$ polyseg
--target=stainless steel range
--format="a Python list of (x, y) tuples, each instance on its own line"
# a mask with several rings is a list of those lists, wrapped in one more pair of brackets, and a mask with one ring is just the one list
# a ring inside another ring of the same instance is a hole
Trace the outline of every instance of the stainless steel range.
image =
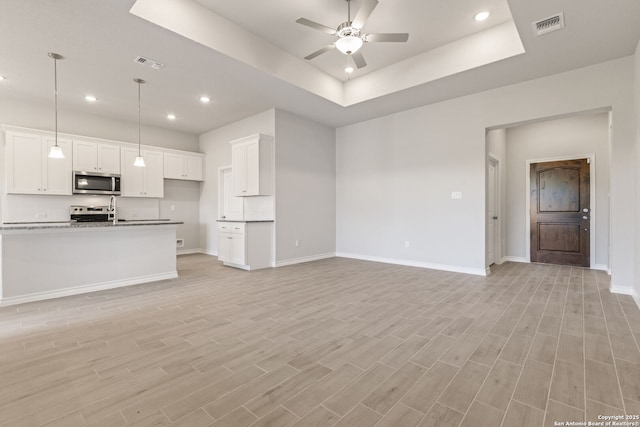
[(83, 222), (104, 222), (109, 221), (109, 210), (108, 206), (70, 206), (70, 218), (72, 221)]

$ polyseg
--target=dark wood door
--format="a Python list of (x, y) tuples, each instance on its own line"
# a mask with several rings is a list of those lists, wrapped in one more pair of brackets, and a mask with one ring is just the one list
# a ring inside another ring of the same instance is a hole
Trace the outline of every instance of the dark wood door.
[(590, 267), (590, 167), (587, 159), (579, 159), (531, 164), (530, 174), (531, 218), (531, 261), (535, 262)]

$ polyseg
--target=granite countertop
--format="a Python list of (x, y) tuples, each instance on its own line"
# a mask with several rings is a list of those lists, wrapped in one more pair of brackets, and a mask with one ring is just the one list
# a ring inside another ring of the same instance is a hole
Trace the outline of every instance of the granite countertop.
[(180, 221), (174, 221), (167, 219), (142, 219), (140, 220), (121, 220), (114, 224), (113, 221), (97, 222), (77, 222), (73, 221), (51, 222), (31, 222), (9, 223), (5, 223), (0, 226), (0, 230), (33, 230), (56, 229), (76, 229), (95, 228), (137, 226), (175, 225), (184, 224)]

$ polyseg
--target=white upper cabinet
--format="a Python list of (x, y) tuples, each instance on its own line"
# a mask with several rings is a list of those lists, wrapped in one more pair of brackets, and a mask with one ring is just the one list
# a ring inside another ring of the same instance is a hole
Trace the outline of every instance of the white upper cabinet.
[(264, 196), (272, 194), (273, 168), (273, 138), (269, 136), (260, 134), (256, 134), (230, 142), (232, 146), (233, 193), (236, 196)]
[(138, 167), (133, 165), (135, 159), (138, 155), (138, 149), (122, 148), (121, 179), (121, 190), (122, 196), (133, 197), (145, 197), (162, 198), (164, 193), (164, 178), (163, 174), (164, 170), (163, 163), (164, 157), (162, 152), (143, 149), (141, 153), (145, 162), (145, 167)]
[(62, 149), (65, 156), (63, 159), (52, 159), (48, 157), (49, 150), (55, 143), (55, 136), (12, 132), (6, 132), (6, 150), (7, 194), (72, 195), (72, 143), (69, 139), (58, 138), (58, 144)]
[(171, 179), (202, 181), (203, 179), (203, 167), (204, 157), (196, 155), (172, 153), (164, 152), (164, 178)]
[(73, 144), (73, 168), (75, 171), (96, 172), (101, 173), (120, 174), (120, 147), (113, 144), (101, 143), (89, 141), (78, 140), (74, 139)]

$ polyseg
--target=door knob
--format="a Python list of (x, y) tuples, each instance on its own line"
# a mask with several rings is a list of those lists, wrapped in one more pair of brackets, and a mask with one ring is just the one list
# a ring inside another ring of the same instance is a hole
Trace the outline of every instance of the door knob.
[(582, 219), (587, 220), (590, 218), (587, 216), (583, 216)]
[(493, 216), (493, 220), (497, 220), (499, 218), (497, 216)]

